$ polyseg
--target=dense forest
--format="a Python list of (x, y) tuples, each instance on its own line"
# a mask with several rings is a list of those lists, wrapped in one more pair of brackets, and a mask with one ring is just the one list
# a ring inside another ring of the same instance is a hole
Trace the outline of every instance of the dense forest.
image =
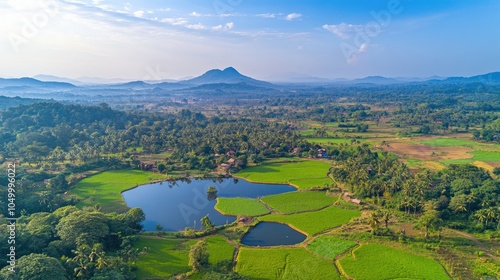
[[(79, 209), (75, 207), (78, 201), (67, 193), (81, 178), (82, 172), (98, 170), (139, 168), (141, 155), (162, 155), (155, 159), (160, 173), (195, 172), (208, 176), (220, 176), (214, 171), (232, 158), (235, 163), (226, 175), (274, 158), (328, 159), (332, 166), (328, 174), (338, 185), (351, 191), (356, 196), (383, 210), (370, 217), (372, 226), (387, 222), (392, 213), (402, 213), (414, 217), (417, 226), (430, 235), (444, 226), (471, 232), (496, 231), (500, 225), (500, 183), (496, 177), (500, 172), (498, 168), (491, 172), (470, 164), (450, 164), (439, 170), (412, 169), (400, 157), (383, 149), (388, 143), (385, 138), (379, 146), (362, 142), (364, 136), (381, 125), (388, 127), (399, 137), (446, 135), (465, 132), (472, 139), (488, 144), (500, 142), (500, 87), (470, 84), (445, 87), (433, 84), (409, 86), (321, 87), (282, 92), (231, 95), (223, 92), (215, 95), (176, 97), (152, 107), (142, 107), (140, 97), (134, 105), (116, 105), (121, 102), (89, 106), (11, 99), (0, 108), (0, 163), (20, 162), (16, 176), (16, 195), (24, 198), (16, 203), (18, 210), (16, 250), (20, 269), (17, 275), (8, 274), (6, 266), (0, 273), (4, 279), (134, 279), (134, 262), (144, 251), (132, 247), (145, 216), (141, 209), (131, 209), (123, 213), (103, 213), (98, 206)], [(310, 141), (304, 135), (326, 140), (344, 138), (346, 142), (327, 145)], [(2, 219), (2, 251), (8, 251), (6, 219)], [(0, 186), (8, 181), (7, 171), (1, 169)], [(373, 226), (374, 234), (391, 234), (381, 227)], [(7, 209), (7, 200), (1, 200), (0, 205), (3, 214)], [(238, 275), (226, 276), (216, 273), (211, 276), (238, 279)], [(3, 198), (8, 196), (7, 188), (1, 187), (0, 194)], [(317, 155), (324, 148), (325, 154)]]

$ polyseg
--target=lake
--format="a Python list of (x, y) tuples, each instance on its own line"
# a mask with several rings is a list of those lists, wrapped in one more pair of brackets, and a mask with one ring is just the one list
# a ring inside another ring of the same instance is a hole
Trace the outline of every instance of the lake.
[(217, 190), (217, 197), (233, 197), (256, 198), (268, 195), (297, 191), (294, 187), (288, 185), (262, 184), (252, 183), (244, 180), (231, 178), (229, 179), (200, 179), (180, 180), (173, 182), (163, 182), (144, 185), (121, 193), (127, 205), (132, 208), (141, 207), (147, 217), (143, 224), (146, 231), (154, 231), (157, 224), (162, 225), (165, 231), (176, 231), (183, 230), (187, 227), (195, 227), (201, 230), (200, 219), (208, 214), (211, 221), (216, 225), (222, 225), (235, 221), (235, 217), (222, 215), (218, 211), (214, 209), (216, 202), (215, 197), (207, 194), (207, 190), (209, 186), (214, 186)]
[(244, 236), (241, 241), (242, 244), (249, 246), (271, 246), (288, 245), (292, 245), (300, 243), (306, 239), (306, 235), (299, 232), (287, 225), (273, 222), (260, 222), (254, 227), (249, 230)]

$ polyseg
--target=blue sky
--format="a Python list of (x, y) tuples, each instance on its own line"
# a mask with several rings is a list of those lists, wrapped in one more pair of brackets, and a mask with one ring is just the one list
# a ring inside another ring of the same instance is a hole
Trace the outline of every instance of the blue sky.
[(356, 0), (334, 1), (272, 0), (184, 0), (180, 1), (36, 0), (5, 0), (0, 3), (0, 42), (1, 58), (0, 77), (16, 77), (46, 74), (75, 78), (87, 76), (136, 80), (175, 79), (198, 75), (210, 69), (232, 66), (244, 74), (265, 80), (282, 80), (297, 76), (311, 76), (327, 78), (354, 78), (372, 75), (380, 75), (393, 77), (468, 76), (500, 70), (500, 16), (500, 1), (478, 1)]

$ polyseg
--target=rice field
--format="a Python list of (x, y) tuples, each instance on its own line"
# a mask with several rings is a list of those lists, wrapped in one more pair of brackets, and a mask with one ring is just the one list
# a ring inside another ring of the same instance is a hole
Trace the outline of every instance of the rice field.
[(356, 242), (339, 238), (340, 237), (325, 235), (319, 237), (315, 239), (307, 246), (307, 250), (315, 254), (323, 257), (332, 260), (339, 255), (343, 253), (357, 244)]
[[(249, 167), (236, 174), (236, 177), (240, 177), (253, 182), (287, 184), (298, 179), (327, 179), (327, 173), (331, 166), (328, 162), (320, 161), (300, 161), (302, 162), (281, 164), (275, 163)], [(311, 185), (300, 185), (305, 181), (294, 181), (298, 188), (306, 188)]]
[(472, 151), (473, 159), (477, 161), (490, 162), (500, 162), (500, 152), (490, 151), (474, 151), (473, 153)]
[(441, 280), (450, 279), (444, 269), (434, 260), (426, 257), (420, 256), (405, 252), (382, 245), (378, 244), (367, 244), (353, 250), (352, 254), (347, 255), (338, 261), (338, 263), (346, 274), (355, 279), (371, 280), (388, 279), (418, 279)]
[(209, 263), (212, 265), (216, 265), (220, 262), (229, 260), (232, 261), (235, 247), (228, 242), (224, 237), (217, 235), (204, 238), (207, 245), (207, 250), (209, 254)]
[(225, 198), (219, 197), (221, 198), (217, 198), (217, 203), (215, 209), (222, 213), (222, 214), (235, 216), (239, 215), (254, 216), (258, 216), (266, 214), (270, 212), (262, 203), (255, 199), (243, 198)]
[(340, 279), (339, 275), (334, 267), (333, 263), (312, 255), (303, 248), (284, 248), (262, 249), (252, 249), (244, 247), (240, 249), (237, 261), (236, 272), (244, 276), (250, 277), (252, 279), (327, 279), (331, 280)]
[(99, 204), (103, 211), (125, 212), (128, 209), (122, 197), (121, 192), (137, 186), (149, 183), (152, 180), (165, 179), (164, 175), (157, 174), (150, 172), (146, 172), (138, 170), (113, 170), (97, 174), (84, 179), (77, 183), (70, 191), (70, 193), (76, 196), (80, 201), (77, 205), (78, 207), (89, 206)]
[(301, 190), (305, 190), (313, 188), (322, 188), (334, 184), (334, 182), (329, 178), (305, 178), (301, 179), (292, 179), (288, 180), (289, 184), (296, 187)]
[(141, 250), (146, 246), (150, 251), (141, 256), (136, 262), (137, 269), (135, 273), (139, 279), (156, 278), (154, 279), (160, 278), (164, 279), (178, 274), (187, 272), (191, 270), (189, 263), (189, 253), (190, 247), (196, 243), (196, 240), (192, 240), (188, 241), (180, 239), (163, 239), (151, 237), (142, 237), (133, 246)]
[(337, 199), (337, 197), (326, 196), (326, 192), (320, 191), (306, 191), (302, 192), (291, 192), (282, 194), (266, 196), (261, 199), (275, 211), (286, 214), (308, 211), (317, 210), (328, 206), (333, 204)]
[(288, 224), (303, 232), (307, 233), (309, 235), (314, 235), (349, 222), (351, 219), (360, 215), (360, 211), (356, 210), (348, 210), (335, 207), (329, 207), (322, 210), (313, 212), (307, 212), (289, 215), (273, 214), (267, 215), (259, 218), (259, 220), (283, 223)]

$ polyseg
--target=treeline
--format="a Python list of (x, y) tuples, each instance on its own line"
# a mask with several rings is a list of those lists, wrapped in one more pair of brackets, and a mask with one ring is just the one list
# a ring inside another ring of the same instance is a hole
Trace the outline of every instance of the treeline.
[[(498, 141), (498, 130), (490, 129), (490, 125), (499, 119), (500, 105), (500, 86), (489, 86), (482, 84), (442, 84), (429, 82), (429, 83), (378, 86), (374, 85), (358, 86), (337, 86), (310, 88), (299, 88), (294, 91), (276, 92), (271, 95), (246, 96), (236, 101), (232, 105), (237, 114), (244, 116), (250, 115), (285, 120), (291, 122), (304, 119), (322, 122), (335, 122), (344, 123), (348, 125), (361, 122), (370, 121), (379, 124), (381, 120), (388, 121), (405, 135), (418, 134), (444, 134), (458, 132), (475, 132), (480, 134), (480, 139), (487, 141)], [(189, 105), (200, 110), (208, 106), (212, 108), (217, 108), (218, 104), (224, 104), (228, 98), (227, 94), (213, 100), (193, 98), (194, 105)]]
[(0, 113), (0, 149), (3, 158), (18, 158), (30, 163), (39, 164), (46, 169), (54, 168), (55, 163), (60, 162), (81, 163), (99, 159), (110, 154), (122, 153), (132, 147), (143, 147), (146, 152), (157, 153), (169, 150), (172, 159), (183, 164), (183, 168), (192, 169), (210, 170), (216, 167), (218, 159), (215, 154), (237, 153), (241, 158), (241, 162), (267, 157), (288, 155), (296, 147), (306, 150), (310, 148), (309, 144), (300, 138), (293, 127), (284, 122), (272, 122), (258, 117), (246, 118), (216, 117), (209, 118), (202, 114), (184, 110), (176, 114), (150, 114), (135, 112), (124, 112), (113, 110), (105, 104), (88, 107), (76, 105), (64, 105), (57, 103), (41, 103), (10, 108)]
[(9, 234), (6, 220), (2, 216), (1, 221), (2, 240), (0, 245), (2, 252), (11, 252), (10, 246), (14, 246), (17, 262), (14, 273), (9, 271), (9, 266), (4, 267), (0, 272), (0, 278), (8, 280), (21, 279), (115, 279), (120, 280), (135, 279), (133, 263), (143, 251), (131, 246), (137, 238), (135, 235), (142, 227), (141, 223), (145, 217), (141, 209), (137, 208), (131, 209), (123, 214), (110, 213), (105, 215), (96, 208), (86, 208), (81, 210), (73, 206), (65, 206), (50, 213), (42, 212), (20, 216), (16, 222), (16, 235), (15, 244), (9, 245), (7, 241)]
[(380, 153), (371, 151), (367, 145), (344, 146), (343, 151), (333, 158), (337, 161), (329, 172), (335, 179), (345, 184), (359, 197), (372, 199), (374, 203), (411, 214), (421, 214), (425, 219), (430, 217), (425, 213), (433, 213), (435, 220), (442, 219), (448, 226), (456, 228), (467, 228), (471, 230), (498, 229), (500, 225), (500, 182), (492, 178), (488, 171), (472, 165), (451, 165), (447, 168), (435, 173), (426, 170), (415, 173), (411, 172), (406, 165), (393, 156), (384, 152)]

